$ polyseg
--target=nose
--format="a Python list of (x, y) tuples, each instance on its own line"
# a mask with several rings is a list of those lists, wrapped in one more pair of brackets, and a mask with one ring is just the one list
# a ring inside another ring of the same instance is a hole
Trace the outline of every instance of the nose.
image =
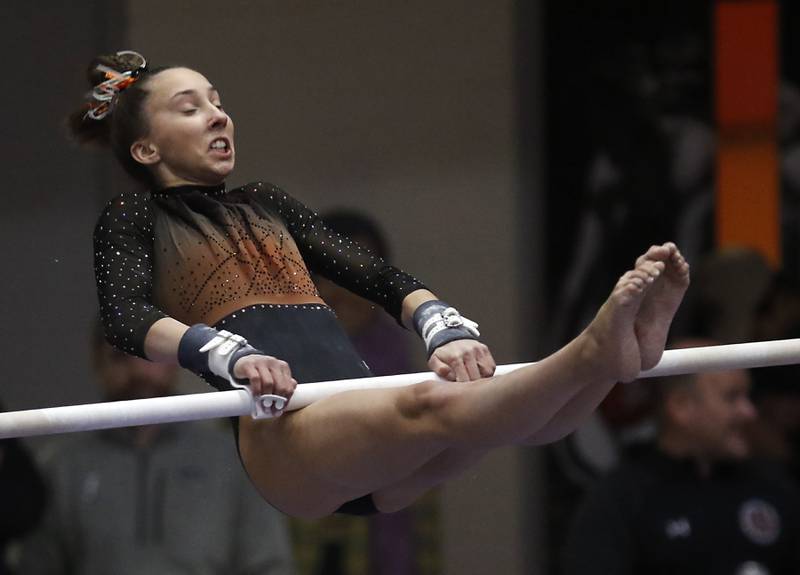
[(758, 414), (757, 409), (749, 398), (743, 398), (739, 405), (739, 411), (741, 416), (744, 420), (749, 421), (754, 420)]
[(223, 128), (227, 125), (229, 120), (229, 116), (222, 110), (214, 106), (211, 115), (209, 122), (209, 126), (212, 128)]

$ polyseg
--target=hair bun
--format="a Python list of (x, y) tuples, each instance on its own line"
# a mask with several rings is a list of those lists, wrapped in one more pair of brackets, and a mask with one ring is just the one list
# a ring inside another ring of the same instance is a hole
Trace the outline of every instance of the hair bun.
[(107, 54), (98, 56), (92, 60), (87, 71), (87, 79), (92, 87), (97, 86), (108, 79), (107, 72), (112, 71), (118, 74), (122, 74), (139, 70), (143, 68), (146, 62), (143, 56), (135, 51), (125, 50), (111, 54)]
[(110, 140), (110, 124), (105, 120), (116, 104), (117, 98), (122, 91), (135, 82), (142, 72), (146, 70), (146, 59), (137, 52), (125, 50), (114, 53), (97, 56), (90, 63), (87, 72), (87, 77), (92, 89), (86, 94), (84, 103), (68, 117), (67, 121), (70, 132), (79, 143), (93, 143), (108, 144)]

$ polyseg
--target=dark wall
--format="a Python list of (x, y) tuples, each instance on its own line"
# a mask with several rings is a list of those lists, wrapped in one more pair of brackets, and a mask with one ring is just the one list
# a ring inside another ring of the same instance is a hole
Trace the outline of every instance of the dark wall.
[(86, 89), (81, 77), (83, 67), (110, 33), (124, 38), (125, 22), (124, 13), (103, 3), (48, 3), (45, 11), (39, 3), (15, 1), (4, 6), (5, 15), (0, 24), (0, 45), (4, 55), (2, 101), (4, 110), (2, 152), (5, 179), (4, 207), (0, 213), (0, 254), (3, 279), (0, 288), (4, 323), (0, 339), (5, 374), (0, 393), (9, 409), (82, 402), (96, 397), (88, 369), (87, 334), (96, 307), (92, 271), (91, 230), (100, 206), (102, 192), (98, 182), (111, 172), (109, 164), (95, 155), (78, 150), (68, 142), (62, 121)]

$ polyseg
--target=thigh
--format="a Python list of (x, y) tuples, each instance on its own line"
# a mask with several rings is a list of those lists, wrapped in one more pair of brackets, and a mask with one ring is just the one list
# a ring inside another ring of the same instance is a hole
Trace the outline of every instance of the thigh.
[(435, 382), (426, 382), (402, 388), (363, 390), (342, 393), (317, 402), (299, 411), (288, 413), (277, 419), (257, 421), (241, 417), (239, 441), (241, 456), (248, 473), (263, 496), (276, 507), (292, 515), (311, 517), (325, 515), (335, 511), (342, 503), (384, 488), (408, 477), (449, 446), (428, 417), (419, 412), (419, 394), (425, 394)]

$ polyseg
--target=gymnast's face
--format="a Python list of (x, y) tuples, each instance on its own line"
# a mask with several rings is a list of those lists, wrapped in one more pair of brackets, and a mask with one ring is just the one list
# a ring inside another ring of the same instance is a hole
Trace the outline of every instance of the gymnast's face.
[(214, 185), (222, 183), (235, 166), (234, 127), (231, 119), (223, 110), (219, 93), (204, 76), (189, 68), (172, 68), (161, 72), (149, 79), (146, 88), (149, 94), (144, 109), (149, 129), (147, 135), (131, 145), (131, 153), (135, 159), (149, 167), (162, 187), (189, 184)]
[(687, 428), (692, 436), (692, 443), (701, 455), (714, 459), (737, 459), (747, 457), (750, 453), (750, 445), (747, 435), (747, 427), (756, 417), (756, 410), (749, 397), (750, 379), (748, 372), (741, 370), (698, 374), (687, 405)]

